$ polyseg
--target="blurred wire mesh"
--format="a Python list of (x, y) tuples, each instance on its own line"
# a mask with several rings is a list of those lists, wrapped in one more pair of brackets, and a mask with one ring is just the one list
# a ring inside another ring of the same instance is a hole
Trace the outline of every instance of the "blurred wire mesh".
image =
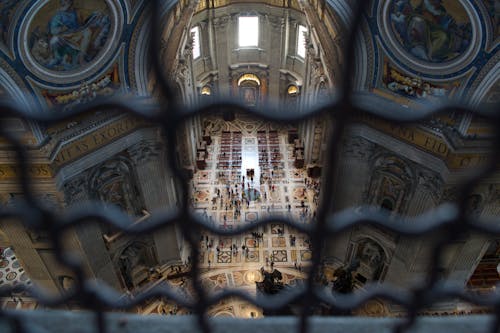
[[(307, 333), (312, 304), (323, 302), (341, 310), (354, 309), (371, 299), (384, 298), (407, 309), (407, 319), (395, 328), (395, 332), (401, 332), (414, 325), (420, 310), (444, 299), (459, 298), (470, 303), (491, 308), (495, 313), (496, 319), (491, 329), (492, 333), (500, 331), (500, 293), (482, 296), (466, 292), (461, 288), (441, 284), (439, 278), (439, 256), (446, 244), (471, 231), (500, 236), (500, 223), (497, 219), (489, 223), (478, 223), (467, 216), (465, 208), (468, 195), (476, 183), (494, 173), (500, 161), (500, 115), (497, 110), (475, 110), (459, 105), (441, 105), (425, 114), (383, 113), (372, 110), (353, 91), (353, 77), (346, 73), (353, 73), (356, 65), (354, 41), (367, 1), (358, 1), (344, 52), (345, 65), (342, 83), (338, 88), (339, 94), (327, 105), (306, 114), (249, 109), (231, 101), (218, 101), (198, 109), (183, 105), (177, 97), (168, 79), (164, 77), (159, 57), (161, 17), (160, 0), (151, 1), (152, 39), (150, 54), (162, 93), (161, 112), (144, 111), (135, 100), (109, 100), (104, 103), (97, 101), (77, 108), (65, 114), (28, 112), (10, 104), (1, 103), (2, 135), (13, 147), (20, 172), (19, 181), (24, 197), (23, 202), (15, 206), (0, 208), (1, 219), (18, 219), (35, 230), (48, 232), (59, 261), (72, 270), (77, 278), (75, 288), (63, 296), (50, 296), (37, 288), (29, 291), (41, 304), (50, 307), (57, 307), (76, 300), (81, 307), (95, 312), (97, 319), (96, 329), (105, 333), (104, 314), (108, 309), (129, 309), (152, 298), (164, 297), (195, 313), (201, 329), (206, 333), (212, 332), (206, 309), (223, 299), (236, 296), (265, 309), (278, 310), (293, 301), (300, 302), (303, 310), (297, 329), (300, 333)], [(409, 123), (419, 121), (450, 112), (476, 113), (488, 119), (495, 128), (494, 150), (487, 166), (477, 171), (463, 183), (455, 203), (441, 206), (432, 213), (415, 219), (414, 223), (403, 223), (397, 218), (389, 220), (381, 213), (360, 214), (351, 210), (335, 213), (330, 210), (330, 203), (335, 200), (333, 186), (324, 186), (320, 205), (317, 212), (317, 223), (310, 228), (281, 217), (272, 217), (234, 231), (222, 231), (210, 225), (190, 211), (188, 177), (176, 161), (177, 131), (183, 121), (194, 115), (209, 114), (222, 108), (238, 110), (269, 121), (295, 124), (319, 115), (329, 118), (333, 125), (328, 141), (328, 156), (325, 162), (323, 184), (334, 184), (334, 171), (338, 163), (338, 156), (343, 130), (358, 114), (369, 114), (391, 121)], [(116, 291), (94, 282), (86, 281), (82, 264), (63, 251), (62, 239), (64, 230), (90, 221), (97, 221), (131, 234), (139, 235), (148, 234), (166, 226), (176, 224), (191, 247), (191, 258), (199, 258), (198, 240), (192, 232), (201, 228), (214, 234), (240, 235), (256, 227), (279, 221), (306, 234), (311, 238), (313, 254), (308, 278), (303, 287), (281, 295), (253, 298), (241, 291), (227, 291), (209, 296), (201, 284), (199, 263), (193, 260), (191, 276), (196, 298), (191, 300), (167, 285), (159, 285), (131, 299), (123, 297)], [(160, 212), (144, 223), (132, 225), (129, 217), (117, 210), (102, 210), (98, 202), (72, 208), (61, 215), (48, 210), (35, 198), (28, 170), (30, 163), (25, 146), (4, 127), (4, 120), (14, 116), (46, 125), (69, 119), (75, 115), (98, 109), (103, 110), (117, 109), (162, 126), (170, 166), (178, 181), (180, 203), (177, 208)], [(402, 291), (379, 285), (370, 287), (363, 294), (329, 295), (313, 281), (322, 262), (322, 247), (328, 235), (333, 242), (338, 233), (354, 226), (368, 223), (380, 226), (402, 235), (415, 237), (429, 235), (439, 230), (446, 231), (446, 236), (433, 249), (432, 261), (426, 282), (415, 289)], [(29, 332), (17, 312), (1, 310), (0, 316), (9, 320), (17, 332)], [(0, 294), (9, 295), (17, 288), (3, 288)]]

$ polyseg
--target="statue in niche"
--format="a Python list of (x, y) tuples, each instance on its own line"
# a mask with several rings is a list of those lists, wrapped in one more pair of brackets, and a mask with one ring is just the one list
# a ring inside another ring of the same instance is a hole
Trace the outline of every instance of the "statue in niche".
[(125, 195), (123, 189), (123, 185), (124, 185), (122, 181), (116, 181), (116, 182), (103, 186), (101, 193), (102, 199), (107, 203), (115, 205), (123, 211), (127, 211), (127, 204), (125, 200)]
[(483, 198), (481, 195), (477, 194), (471, 194), (467, 199), (467, 214), (472, 217), (475, 218), (479, 217), (483, 208)]
[(382, 255), (377, 245), (369, 242), (365, 243), (361, 250), (361, 260), (368, 263), (372, 266), (377, 266), (381, 263), (382, 257)]
[(368, 190), (365, 195), (366, 202), (377, 207), (381, 207), (383, 200), (387, 198), (391, 200), (393, 204), (393, 212), (402, 213), (407, 206), (412, 193), (412, 190), (415, 186), (416, 178), (412, 169), (405, 161), (398, 157), (394, 156), (387, 156), (386, 154), (377, 156), (372, 166), (373, 172), (369, 185)]
[(91, 178), (91, 189), (92, 197), (101, 201), (106, 204), (114, 205), (125, 213), (131, 216), (140, 216), (144, 205), (143, 206), (139, 191), (136, 186), (135, 179), (132, 173), (132, 167), (128, 164), (131, 162), (120, 157), (107, 162), (95, 169)]
[(319, 83), (318, 90), (318, 99), (323, 101), (329, 98), (329, 90), (328, 85), (324, 76), (323, 76), (320, 78), (321, 82)]
[(145, 277), (136, 273), (138, 272), (146, 270), (146, 257), (145, 248), (143, 244), (137, 243), (132, 243), (122, 252), (119, 258), (119, 268), (122, 276), (126, 285), (127, 289), (132, 289), (144, 280), (141, 277)]
[(365, 239), (360, 242), (357, 251), (356, 255), (356, 259), (360, 261), (360, 274), (364, 277), (362, 278), (370, 279), (375, 281), (379, 279), (383, 266), (385, 258), (385, 254), (381, 246), (374, 241), (370, 239)]

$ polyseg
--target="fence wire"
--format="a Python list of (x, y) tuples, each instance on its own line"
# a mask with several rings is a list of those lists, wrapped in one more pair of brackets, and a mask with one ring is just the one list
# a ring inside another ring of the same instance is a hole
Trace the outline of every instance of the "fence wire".
[[(439, 279), (439, 258), (445, 246), (462, 235), (474, 232), (500, 237), (500, 222), (496, 216), (490, 221), (476, 221), (466, 214), (467, 198), (476, 184), (496, 171), (500, 161), (500, 115), (498, 109), (482, 110), (460, 104), (438, 105), (424, 114), (403, 113), (398, 110), (383, 113), (361, 106), (353, 90), (353, 77), (349, 74), (355, 72), (356, 61), (354, 41), (361, 22), (364, 8), (369, 5), (369, 1), (358, 1), (355, 5), (351, 29), (345, 39), (343, 75), (337, 94), (327, 105), (307, 113), (249, 109), (233, 101), (221, 100), (196, 108), (183, 106), (163, 72), (159, 53), (161, 37), (161, 0), (151, 0), (152, 38), (150, 55), (162, 94), (163, 102), (159, 112), (144, 111), (138, 101), (118, 99), (92, 102), (65, 113), (25, 110), (17, 105), (1, 102), (1, 134), (12, 146), (20, 173), (19, 181), (24, 197), (21, 203), (13, 207), (1, 206), (0, 217), (3, 221), (19, 220), (36, 231), (47, 231), (59, 262), (73, 271), (76, 280), (74, 289), (61, 296), (52, 296), (40, 289), (34, 288), (28, 290), (42, 306), (59, 307), (74, 301), (97, 314), (96, 327), (99, 333), (105, 333), (105, 311), (111, 309), (131, 309), (153, 298), (166, 298), (194, 312), (203, 333), (212, 333), (207, 313), (209, 307), (228, 297), (238, 297), (266, 310), (279, 310), (294, 301), (303, 305), (298, 328), (299, 333), (307, 333), (312, 305), (322, 301), (337, 309), (351, 310), (374, 298), (383, 298), (407, 309), (407, 318), (393, 329), (395, 333), (403, 332), (415, 323), (420, 310), (444, 299), (457, 298), (476, 305), (493, 308), (495, 319), (490, 332), (500, 332), (500, 292), (480, 296), (466, 291), (460, 286), (443, 285)], [(333, 214), (328, 204), (335, 200), (333, 186), (322, 186), (322, 199), (317, 212), (317, 222), (309, 227), (281, 217), (269, 217), (234, 231), (218, 230), (190, 210), (188, 178), (176, 159), (177, 131), (186, 120), (196, 115), (211, 114), (222, 109), (243, 112), (261, 119), (278, 123), (295, 124), (319, 116), (327, 117), (333, 125), (329, 138), (324, 171), (323, 184), (335, 184), (334, 172), (339, 162), (339, 153), (343, 131), (356, 115), (369, 114), (384, 120), (406, 123), (426, 120), (441, 114), (454, 113), (473, 113), (485, 117), (494, 128), (494, 144), (488, 164), (477, 170), (463, 182), (458, 191), (458, 198), (454, 203), (441, 205), (434, 211), (415, 218), (412, 223), (403, 223), (402, 216), (389, 220), (381, 213), (360, 214), (352, 209)], [(196, 299), (190, 299), (166, 284), (156, 286), (132, 299), (122, 297), (119, 292), (109, 287), (85, 280), (83, 263), (68, 255), (63, 249), (63, 235), (65, 230), (94, 221), (108, 225), (132, 235), (145, 235), (169, 226), (177, 225), (191, 249), (191, 258), (199, 258), (198, 240), (193, 232), (201, 229), (215, 234), (236, 236), (271, 222), (283, 223), (309, 236), (312, 246), (312, 263), (305, 285), (283, 295), (254, 298), (241, 291), (227, 290), (210, 296), (202, 285), (200, 263), (192, 259), (191, 277)], [(92, 202), (67, 209), (64, 214), (57, 214), (45, 208), (36, 198), (28, 171), (30, 163), (26, 146), (5, 127), (7, 118), (16, 117), (39, 123), (45, 126), (70, 119), (76, 115), (97, 110), (105, 111), (119, 110), (157, 124), (162, 128), (170, 167), (178, 182), (180, 202), (178, 207), (157, 212), (147, 222), (133, 225), (129, 217), (117, 210), (103, 210), (101, 204)], [(433, 247), (428, 275), (423, 284), (411, 290), (400, 290), (380, 285), (369, 286), (365, 292), (347, 295), (328, 295), (313, 281), (321, 265), (321, 250), (327, 236), (334, 238), (341, 232), (356, 226), (367, 224), (375, 225), (405, 236), (416, 237), (430, 235), (438, 231), (446, 231), (446, 235)], [(0, 318), (8, 319), (16, 333), (30, 332), (17, 311), (0, 310)], [(9, 295), (20, 288), (9, 287), (1, 290), (1, 296)]]

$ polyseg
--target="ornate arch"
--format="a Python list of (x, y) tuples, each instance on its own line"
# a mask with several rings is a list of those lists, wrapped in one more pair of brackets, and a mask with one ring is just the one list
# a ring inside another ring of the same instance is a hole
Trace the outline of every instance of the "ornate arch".
[(371, 165), (372, 175), (368, 186), (368, 190), (365, 198), (367, 203), (374, 206), (387, 209), (401, 214), (405, 212), (415, 187), (415, 173), (408, 163), (401, 158), (394, 155), (384, 154), (373, 157)]
[(97, 166), (90, 172), (89, 183), (89, 194), (92, 199), (98, 200), (107, 205), (113, 205), (121, 210), (131, 216), (140, 216), (144, 206), (142, 198), (138, 189), (137, 182), (132, 163), (127, 159), (121, 156), (114, 159), (109, 160)]
[(143, 283), (149, 278), (150, 268), (156, 264), (155, 258), (152, 258), (150, 251), (151, 246), (144, 242), (136, 240), (131, 240), (114, 253), (115, 254), (112, 259), (114, 265), (119, 274), (120, 274), (127, 289), (131, 290)]

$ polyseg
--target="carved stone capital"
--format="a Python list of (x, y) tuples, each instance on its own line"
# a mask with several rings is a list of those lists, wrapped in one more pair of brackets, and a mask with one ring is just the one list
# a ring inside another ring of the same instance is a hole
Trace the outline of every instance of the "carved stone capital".
[(449, 186), (444, 189), (441, 199), (441, 202), (455, 202), (458, 198), (458, 187), (454, 186)]
[(418, 186), (422, 187), (432, 194), (439, 198), (443, 184), (443, 181), (439, 175), (439, 174), (435, 173), (425, 170), (419, 170), (417, 173)]
[(218, 17), (214, 18), (213, 23), (214, 28), (216, 29), (223, 30), (227, 27), (229, 22), (230, 22), (230, 16), (220, 16), (222, 17)]
[(274, 29), (281, 29), (285, 24), (285, 19), (281, 17), (273, 16), (269, 16), (266, 16), (270, 26)]
[(87, 196), (87, 174), (88, 173), (84, 172), (73, 178), (63, 185), (64, 195), (65, 195), (66, 203), (69, 204), (82, 200), (84, 200)]
[(156, 158), (160, 155), (161, 148), (161, 144), (157, 142), (153, 141), (141, 141), (128, 149), (128, 153), (135, 164), (139, 164), (146, 163)]

